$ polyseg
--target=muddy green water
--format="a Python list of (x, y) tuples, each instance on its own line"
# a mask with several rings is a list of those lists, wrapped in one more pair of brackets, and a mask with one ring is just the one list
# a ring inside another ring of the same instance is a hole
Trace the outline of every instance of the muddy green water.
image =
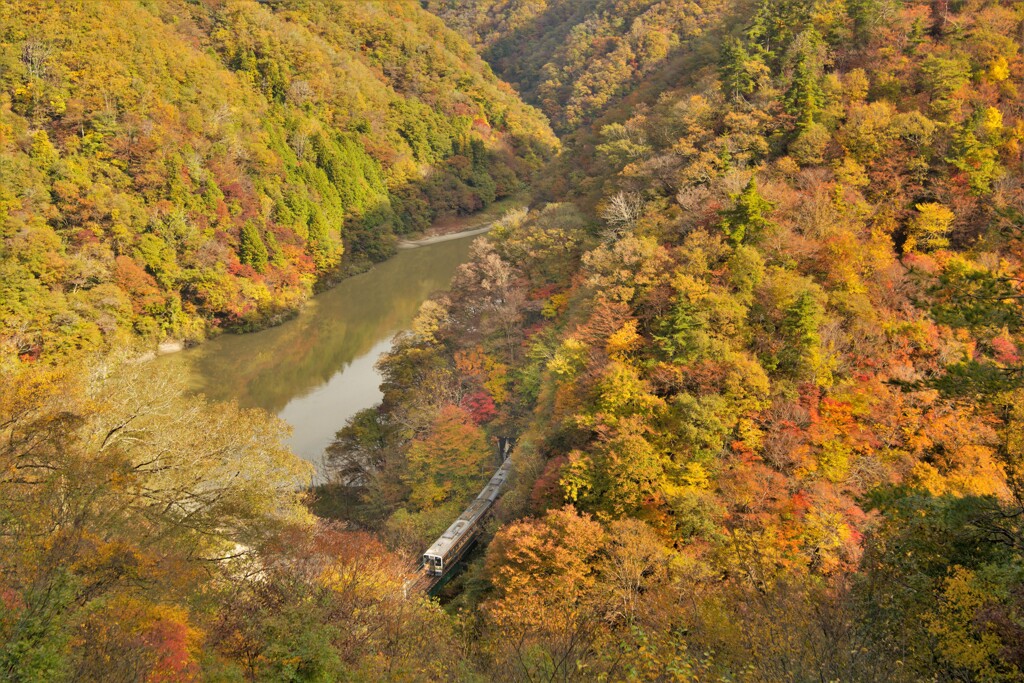
[(276, 414), (291, 425), (294, 431), (288, 442), (294, 452), (313, 463), (322, 476), (322, 458), (328, 443), (351, 415), (380, 401), (380, 376), (374, 367), (378, 357), (389, 349), (394, 334), (408, 328), (421, 303), (433, 293), (446, 289), (458, 266), (466, 260), (473, 237), (467, 237), (400, 251), (395, 257), (363, 274), (352, 277), (313, 299), (296, 318), (274, 328), (250, 334), (222, 336), (193, 349), (157, 358), (154, 362), (172, 365), (186, 375), (191, 389), (215, 400), (236, 400), (242, 407), (259, 407)]

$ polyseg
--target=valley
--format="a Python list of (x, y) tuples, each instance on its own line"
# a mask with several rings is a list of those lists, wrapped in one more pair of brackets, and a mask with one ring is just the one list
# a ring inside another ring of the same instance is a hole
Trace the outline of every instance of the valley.
[(1001, 0), (125, 0), (115, 3), (17, 0), (0, 4), (0, 679), (13, 682), (548, 681), (1011, 683), (1024, 679), (1024, 7)]

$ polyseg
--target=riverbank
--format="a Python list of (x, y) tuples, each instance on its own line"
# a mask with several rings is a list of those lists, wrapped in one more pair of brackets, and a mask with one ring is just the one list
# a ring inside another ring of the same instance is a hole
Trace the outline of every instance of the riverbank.
[(398, 243), (397, 249), (411, 249), (468, 237), (486, 233), (491, 229), (496, 221), (492, 221), (480, 226), (457, 232), (443, 234), (426, 237), (415, 240), (403, 240)]
[(457, 239), (487, 232), (492, 224), (511, 211), (528, 208), (530, 203), (530, 195), (524, 192), (503, 199), (474, 214), (466, 216), (448, 216), (435, 221), (428, 229), (416, 235), (399, 240), (397, 246), (400, 250), (437, 243), (453, 239)]
[(155, 350), (144, 353), (136, 358), (136, 362), (148, 362), (153, 360), (160, 356), (169, 355), (183, 351), (186, 347), (186, 342), (179, 340), (172, 340), (159, 343)]
[(324, 452), (350, 417), (382, 400), (376, 362), (389, 350), (395, 334), (409, 328), (424, 300), (448, 287), (459, 266), (468, 259), (474, 236), (467, 237), (400, 251), (396, 255), (310, 299), (294, 317), (272, 328), (244, 334), (222, 334), (193, 348), (158, 356), (153, 363), (170, 365), (173, 373), (184, 378), (189, 388), (213, 401), (234, 401), (244, 408), (260, 408), (280, 417), (294, 429), (285, 442), (297, 455), (313, 463), (322, 474), (325, 470)]
[[(524, 193), (497, 202), (477, 213), (467, 216), (446, 218), (438, 221), (417, 238), (400, 240), (395, 247), (400, 251), (462, 239), (486, 233), (506, 212), (529, 206), (529, 198)], [(366, 262), (364, 267), (344, 269), (336, 277), (322, 280), (311, 298), (305, 300), (299, 308), (249, 328), (222, 330), (216, 334), (201, 340), (168, 340), (160, 343), (156, 349), (144, 353), (136, 358), (137, 362), (148, 362), (157, 358), (178, 353), (188, 348), (201, 345), (227, 334), (248, 334), (273, 328), (293, 319), (320, 296), (352, 278), (370, 271), (376, 267), (395, 258), (391, 257), (379, 263)]]

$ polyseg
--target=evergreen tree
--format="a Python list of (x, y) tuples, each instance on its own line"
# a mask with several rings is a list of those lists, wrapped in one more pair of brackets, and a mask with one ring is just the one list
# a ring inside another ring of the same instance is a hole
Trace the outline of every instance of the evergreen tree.
[(961, 171), (966, 176), (973, 195), (985, 195), (992, 193), (992, 185), (1005, 171), (999, 162), (999, 151), (995, 146), (979, 139), (977, 133), (979, 116), (975, 115), (965, 123), (958, 134), (954, 137), (950, 156), (945, 160)]
[(268, 229), (266, 233), (265, 242), (270, 263), (277, 267), (281, 267), (285, 265), (286, 261), (278, 243), (276, 236), (272, 230)]
[(813, 124), (816, 116), (824, 104), (824, 97), (819, 82), (819, 77), (806, 55), (801, 55), (796, 65), (791, 84), (784, 97), (784, 104), (787, 112), (795, 117), (797, 129), (802, 132)]
[(821, 339), (819, 330), (824, 314), (822, 305), (810, 290), (805, 290), (799, 294), (787, 308), (781, 325), (781, 331), (787, 342), (779, 354), (779, 367), (799, 375), (814, 373), (820, 363), (819, 359)]
[(770, 0), (762, 0), (759, 5), (750, 25), (746, 32), (746, 37), (760, 54), (770, 59), (774, 58), (778, 47), (775, 43), (776, 32), (773, 27), (776, 23), (776, 13), (778, 9)]
[(867, 43), (880, 20), (881, 4), (878, 0), (847, 0), (847, 12), (854, 25), (854, 36), (859, 44)]
[(268, 252), (256, 226), (252, 221), (247, 221), (241, 231), (238, 252), (240, 261), (252, 267), (258, 272), (264, 272), (268, 264)]
[(340, 246), (331, 238), (329, 225), (322, 212), (315, 208), (310, 218), (308, 225), (307, 252), (311, 256), (318, 270), (324, 271), (329, 270), (337, 265), (340, 260), (341, 254)]
[(737, 100), (743, 99), (757, 91), (761, 81), (770, 75), (770, 71), (764, 63), (760, 53), (751, 54), (740, 40), (731, 37), (723, 45), (722, 56), (720, 62), (720, 75), (723, 85), (723, 89), (730, 98)]
[(722, 227), (726, 234), (734, 245), (742, 244), (746, 238), (753, 238), (774, 225), (767, 217), (774, 208), (774, 204), (763, 197), (758, 191), (755, 178), (753, 175), (742, 192), (732, 197), (735, 203), (732, 208), (722, 212)]

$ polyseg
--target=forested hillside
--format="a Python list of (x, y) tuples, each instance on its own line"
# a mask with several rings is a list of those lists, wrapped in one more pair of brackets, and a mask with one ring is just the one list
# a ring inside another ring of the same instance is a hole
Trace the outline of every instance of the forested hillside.
[[(536, 194), (554, 201), (507, 214), (474, 248), (447, 292), (428, 301), (382, 362), (384, 401), (350, 420), (329, 450), (332, 484), (305, 498), (294, 487), (308, 475), (280, 445), (281, 425), (267, 416), (182, 396), (178, 381), (107, 355), (52, 363), (47, 340), (20, 347), (0, 365), (0, 677), (13, 680), (170, 681), (496, 680), (501, 681), (1018, 681), (1024, 678), (1024, 62), (1024, 8), (995, 0), (758, 0), (728, 4), (663, 0), (428, 0), (425, 5), (471, 38), (499, 73), (550, 115), (568, 144), (541, 172)], [(101, 115), (103, 97), (74, 112), (72, 96), (10, 96), (2, 142), (21, 165), (1, 165), (23, 208), (2, 213), (8, 253), (43, 255), (3, 261), (12, 272), (74, 274), (69, 264), (130, 260), (150, 297), (173, 291), (146, 257), (148, 236), (172, 245), (165, 228), (146, 228), (114, 256), (113, 224), (94, 219), (96, 240), (62, 232), (64, 168), (104, 168), (106, 195), (155, 213), (179, 200), (132, 183), (145, 176), (125, 155), (153, 134), (174, 138), (183, 162), (172, 175), (189, 217), (222, 158), (237, 165), (241, 195), (220, 187), (229, 226), (212, 261), (251, 268), (225, 277), (243, 287), (265, 284), (288, 245), (311, 260), (308, 238), (289, 243), (273, 187), (291, 187), (289, 162), (314, 172), (324, 140), (382, 170), (387, 202), (364, 204), (356, 220), (342, 201), (342, 238), (371, 240), (371, 225), (406, 231), (414, 197), (429, 214), (448, 190), (480, 195), (479, 173), (520, 183), (556, 144), (541, 122), (450, 33), (412, 6), (316, 1), (176, 4), (153, 0), (96, 20), (95, 31), (164, 27), (150, 50), (117, 42), (129, 64), (177, 43), (254, 107), (232, 114), (229, 136), (210, 133), (222, 95), (189, 109), (155, 104), (122, 147), (88, 147), (90, 129), (60, 124)], [(494, 437), (516, 435), (512, 479), (480, 544), (437, 601), (404, 590), (409, 565), (475, 495), (494, 467)], [(461, 120), (471, 131), (425, 163), (405, 133), (391, 134), (396, 105), (356, 89), (360, 63), (401, 102), (450, 113), (452, 80), (483, 88), (482, 123), (420, 110), (424, 136)], [(328, 70), (298, 55), (282, 61), (335, 92), (296, 103), (267, 95), (275, 71), (244, 37), (255, 34), (279, 48), (300, 33), (349, 47)], [(37, 303), (20, 308), (46, 339), (67, 340), (95, 289), (33, 274), (23, 282), (36, 282)], [(189, 119), (200, 128), (210, 170), (205, 176), (184, 162)], [(251, 224), (267, 251), (264, 272), (242, 259), (242, 231)], [(0, 74), (29, 73), (36, 53), (19, 44)], [(290, 116), (311, 127), (307, 165), (299, 163)], [(167, 80), (196, 99), (220, 81)], [(323, 171), (328, 193), (364, 175)], [(4, 21), (37, 26), (27, 4)], [(178, 278), (200, 269), (174, 250)], [(44, 112), (42, 127), (30, 127), (26, 100)], [(190, 63), (175, 51), (169, 71)]]
[(560, 132), (570, 133), (632, 93), (639, 83), (661, 72), (678, 73), (679, 59), (692, 51), (694, 42), (719, 16), (722, 3), (717, 0), (683, 2), (675, 0), (425, 0), (425, 6), (461, 32), (480, 50), (499, 76), (516, 87), (526, 100), (542, 108)]
[[(386, 403), (341, 434), (334, 457), (344, 477), (361, 465), (371, 474), (363, 508), (351, 513), (400, 543), (423, 544), (471, 491), (445, 468), (470, 469), (440, 455), (450, 443), (465, 457), (470, 433), (518, 434), (517, 486), (502, 499), (501, 528), (464, 580), (459, 604), (476, 606), (484, 664), (512, 679), (761, 680), (1019, 680), (1024, 674), (1024, 490), (1021, 486), (1021, 332), (1022, 230), (1021, 9), (999, 2), (923, 3), (870, 0), (854, 3), (760, 2), (729, 9), (692, 40), (669, 87), (650, 88), (666, 74), (653, 72), (604, 110), (588, 146), (568, 149), (562, 168), (575, 170), (560, 194), (570, 202), (507, 218), (464, 269), (450, 294), (431, 303), (384, 364)], [(608, 3), (601, 23), (572, 12), (595, 3), (482, 3), (472, 25), (486, 54), (527, 30), (545, 34), (586, 34), (583, 52), (629, 43), (632, 25)], [(528, 54), (524, 73), (549, 74), (572, 39)], [(584, 33), (600, 24), (608, 40)]]
[(0, 342), (7, 353), (53, 357), (131, 337), (197, 339), (220, 329), (256, 326), (296, 308), (320, 279), (332, 277), (343, 261), (378, 260), (390, 254), (397, 236), (425, 228), (437, 216), (469, 213), (518, 190), (557, 144), (542, 116), (522, 104), (461, 39), (413, 3), (156, 1), (116, 3), (6, 2), (0, 8)]

